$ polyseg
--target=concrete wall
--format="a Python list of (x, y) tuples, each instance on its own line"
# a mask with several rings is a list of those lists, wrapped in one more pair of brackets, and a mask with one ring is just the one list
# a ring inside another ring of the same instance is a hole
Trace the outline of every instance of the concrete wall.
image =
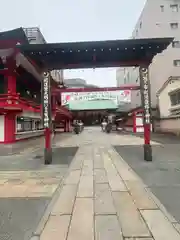
[(156, 121), (154, 122), (154, 126), (155, 132), (170, 133), (177, 134), (175, 135), (180, 135), (180, 118), (176, 118), (172, 119), (161, 119), (160, 121)]
[(56, 81), (58, 83), (63, 83), (64, 79), (63, 81), (63, 70), (53, 70), (52, 72), (51, 70), (51, 75), (55, 82)]
[(127, 68), (121, 67), (116, 70), (116, 83), (117, 87), (121, 85), (128, 84), (139, 84), (139, 69), (134, 67), (129, 67)]
[(116, 85), (117, 87), (124, 84), (125, 82), (125, 74), (126, 68), (122, 67), (121, 67), (117, 69), (116, 72)]
[(0, 115), (0, 142), (3, 142), (4, 140), (4, 115)]

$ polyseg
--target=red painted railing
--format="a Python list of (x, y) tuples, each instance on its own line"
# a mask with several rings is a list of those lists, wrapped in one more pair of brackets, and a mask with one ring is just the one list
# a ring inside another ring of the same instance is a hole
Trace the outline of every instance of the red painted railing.
[(0, 108), (3, 109), (7, 109), (11, 111), (15, 110), (19, 110), (24, 111), (22, 110), (27, 110), (35, 112), (40, 112), (40, 105), (39, 105), (34, 102), (21, 97), (20, 96), (19, 94), (0, 94)]
[[(17, 110), (20, 111), (26, 110), (27, 111), (37, 112), (41, 113), (42, 105), (34, 102), (25, 98), (21, 97), (20, 94), (0, 94), (0, 108), (2, 112), (3, 110), (3, 109), (11, 111)], [(55, 115), (59, 115), (63, 116), (67, 118), (71, 118), (72, 116), (71, 112), (65, 107), (63, 106), (59, 106), (55, 105), (57, 106), (53, 106), (52, 110), (52, 114)]]

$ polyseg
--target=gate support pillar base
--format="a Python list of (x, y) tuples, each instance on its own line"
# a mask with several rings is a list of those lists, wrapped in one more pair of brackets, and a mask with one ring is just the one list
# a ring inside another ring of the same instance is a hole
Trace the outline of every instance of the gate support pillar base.
[(143, 149), (144, 147), (144, 160), (147, 161), (152, 161), (152, 148), (150, 144), (144, 144)]
[(45, 147), (44, 152), (44, 161), (45, 165), (48, 165), (52, 163), (52, 149), (46, 149)]

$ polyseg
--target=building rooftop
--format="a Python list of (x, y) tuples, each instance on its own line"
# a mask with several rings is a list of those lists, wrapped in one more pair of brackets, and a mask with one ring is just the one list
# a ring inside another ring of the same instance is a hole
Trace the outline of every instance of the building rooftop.
[(91, 88), (95, 88), (99, 87), (97, 85), (89, 84), (86, 82), (86, 80), (79, 78), (73, 78), (71, 79), (64, 79), (64, 81), (63, 81), (66, 86), (69, 87), (74, 87), (72, 88), (79, 87)]

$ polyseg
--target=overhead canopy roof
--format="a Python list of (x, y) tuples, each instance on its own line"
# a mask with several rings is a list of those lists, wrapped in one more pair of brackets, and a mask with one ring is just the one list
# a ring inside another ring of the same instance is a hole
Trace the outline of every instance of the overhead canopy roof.
[(69, 110), (75, 111), (92, 110), (100, 110), (115, 109), (113, 110), (117, 109), (117, 106), (113, 101), (109, 100), (93, 100), (91, 101), (70, 101), (68, 105)]
[(154, 56), (158, 53), (162, 52), (172, 42), (173, 38), (155, 38), (151, 39), (139, 39), (117, 40), (102, 41), (82, 42), (57, 43), (39, 44), (29, 44), (17, 46), (24, 55), (29, 57), (38, 64), (44, 67), (49, 70), (55, 69), (82, 68), (102, 67), (106, 67), (129, 66), (138, 66), (144, 62), (149, 64), (152, 60)]

